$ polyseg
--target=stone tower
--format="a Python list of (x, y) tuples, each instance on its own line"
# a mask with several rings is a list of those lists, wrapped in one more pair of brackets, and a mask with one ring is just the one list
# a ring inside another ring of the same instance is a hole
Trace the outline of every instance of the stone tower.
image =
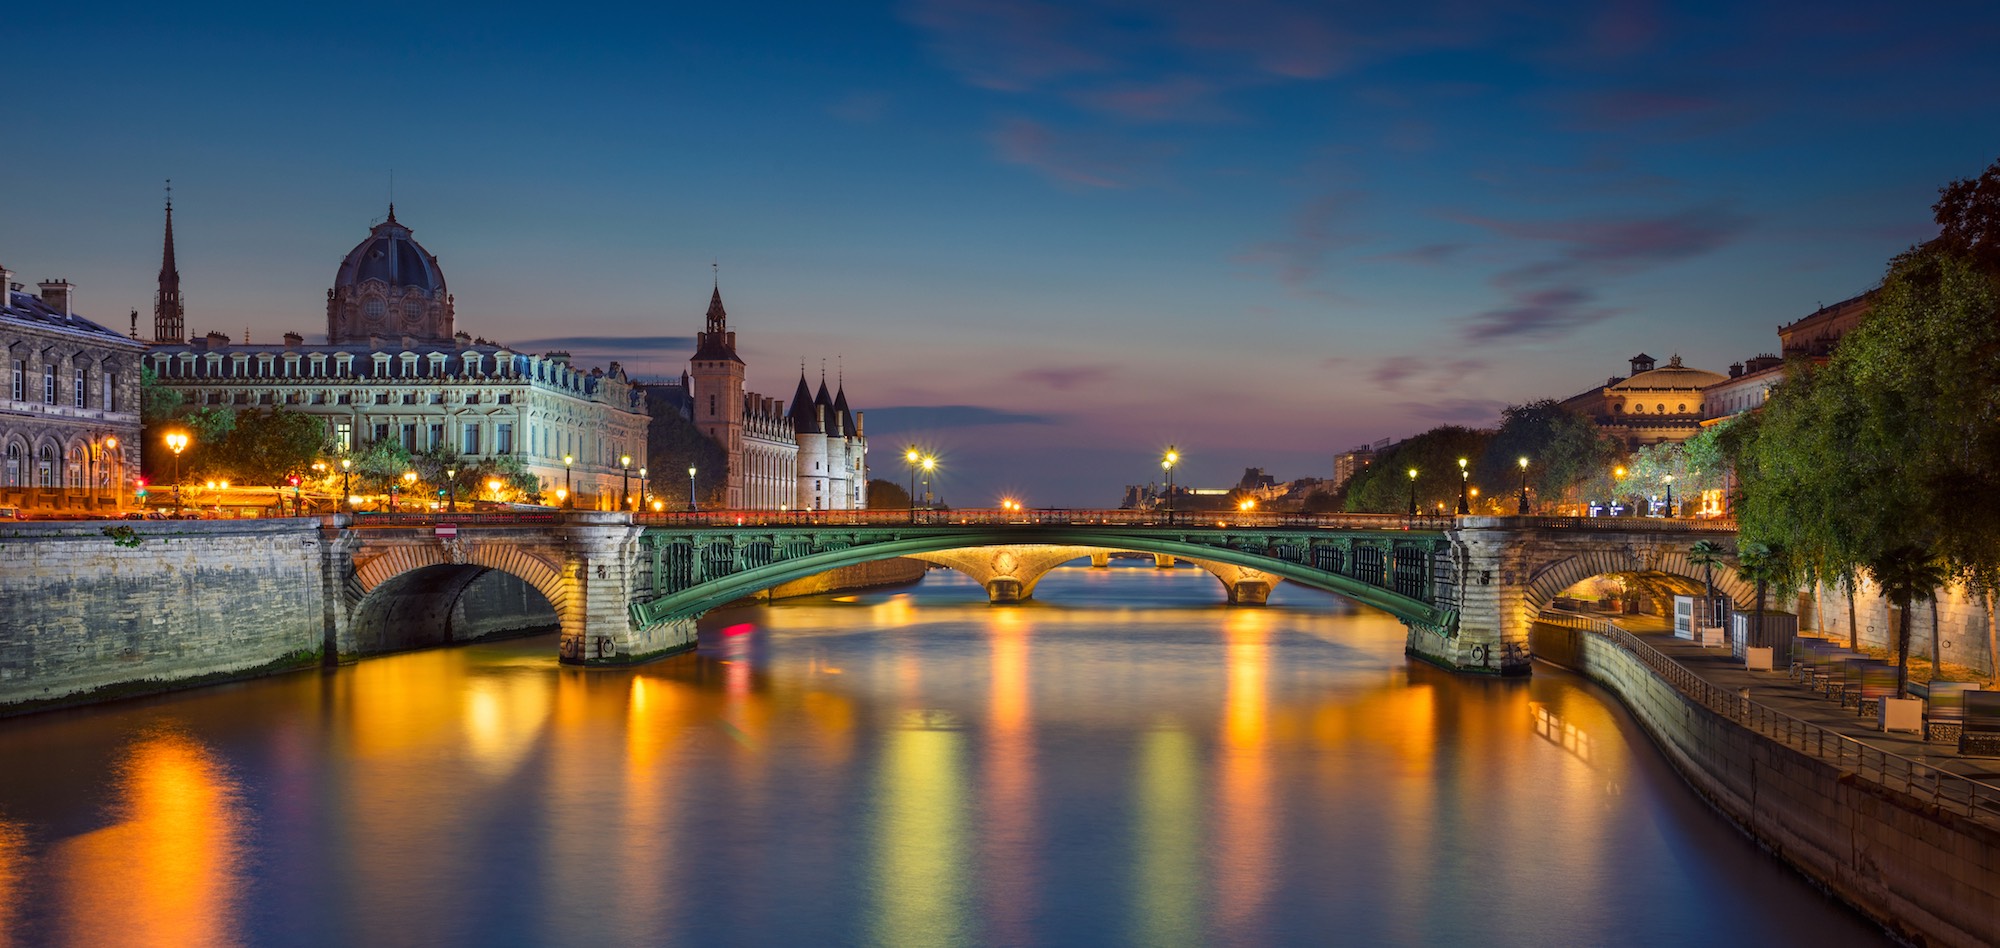
[(156, 344), (179, 344), (185, 342), (184, 310), (176, 261), (173, 229), (171, 191), (169, 187), (165, 210), (165, 229), (162, 264), (159, 272), (154, 313), (154, 335), (152, 341)]
[(739, 461), (743, 454), (745, 365), (736, 352), (735, 333), (727, 329), (726, 313), (716, 284), (707, 313), (706, 330), (696, 335), (696, 351), (692, 357), (689, 373), (694, 422), (700, 430), (725, 449), (732, 463), (727, 475), (727, 509), (737, 509), (742, 505), (744, 494), (744, 474)]

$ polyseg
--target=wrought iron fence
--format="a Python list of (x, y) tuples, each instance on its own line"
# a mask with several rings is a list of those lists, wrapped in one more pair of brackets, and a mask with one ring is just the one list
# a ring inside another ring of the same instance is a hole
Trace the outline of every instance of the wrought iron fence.
[(1958, 774), (1874, 746), (1761, 704), (1742, 694), (1717, 687), (1632, 634), (1610, 622), (1590, 616), (1544, 612), (1536, 621), (1590, 632), (1607, 639), (1633, 655), (1653, 673), (1695, 703), (1769, 739), (1838, 767), (1876, 784), (1906, 793), (1941, 809), (1989, 823), (2000, 824), (2000, 787)]

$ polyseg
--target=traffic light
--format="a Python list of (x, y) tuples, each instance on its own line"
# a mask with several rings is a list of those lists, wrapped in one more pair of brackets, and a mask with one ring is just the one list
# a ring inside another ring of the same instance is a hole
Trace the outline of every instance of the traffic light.
[(287, 480), (288, 485), (296, 488), (300, 486), (301, 480), (298, 475), (290, 475)]
[(140, 476), (135, 479), (135, 496), (138, 498), (144, 498), (147, 494), (147, 488), (148, 484), (147, 480), (144, 476)]

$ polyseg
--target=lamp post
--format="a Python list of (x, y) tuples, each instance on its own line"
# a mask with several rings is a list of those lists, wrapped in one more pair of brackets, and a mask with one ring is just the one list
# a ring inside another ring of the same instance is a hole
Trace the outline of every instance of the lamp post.
[(909, 469), (909, 490), (907, 496), (909, 508), (909, 522), (915, 523), (916, 495), (916, 471), (921, 455), (915, 446), (911, 446), (906, 449), (905, 456), (906, 463)]
[(1627, 470), (1621, 466), (1616, 466), (1612, 473), (1613, 478), (1612, 507), (1618, 506), (1622, 481), (1627, 476)]
[(342, 508), (351, 510), (353, 503), (353, 498), (350, 485), (351, 459), (343, 458), (340, 462), (343, 480)]
[(1518, 515), (1523, 516), (1529, 515), (1529, 504), (1527, 474), (1530, 460), (1525, 456), (1521, 456), (1518, 460), (1521, 476), (1520, 488), (1518, 502)]
[(923, 473), (922, 483), (926, 510), (930, 509), (932, 505), (931, 493), (929, 487), (929, 482), (936, 466), (936, 458), (932, 455), (925, 455), (920, 463)]
[(620, 458), (621, 470), (620, 510), (624, 510), (629, 504), (630, 499), (629, 490), (629, 479), (631, 467), (631, 456), (622, 454)]
[(448, 506), (449, 513), (456, 513), (455, 498), (455, 477), (457, 472), (455, 468), (447, 467), (444, 472), (447, 478)]
[(1665, 516), (1669, 518), (1675, 517), (1677, 512), (1675, 507), (1673, 495), (1673, 475), (1669, 474), (1664, 476), (1666, 500), (1666, 511)]
[(1167, 495), (1166, 499), (1167, 519), (1170, 526), (1175, 518), (1175, 505), (1174, 468), (1180, 458), (1176, 446), (1170, 445), (1162, 458), (1162, 465), (1165, 475)]
[(169, 432), (165, 437), (165, 442), (174, 455), (175, 459), (175, 511), (177, 518), (182, 512), (182, 493), (180, 459), (182, 453), (189, 443), (189, 437), (185, 432)]
[(1418, 515), (1417, 498), (1417, 480), (1419, 472), (1417, 468), (1413, 467), (1407, 471), (1410, 482), (1409, 506), (1408, 510), (1409, 516), (1414, 517)]
[(639, 475), (641, 482), (641, 489), (634, 504), (634, 511), (642, 511), (645, 507), (648, 494), (647, 484), (648, 470), (645, 466), (639, 469)]
[(574, 459), (572, 455), (565, 454), (562, 459), (565, 470), (565, 486), (561, 499), (565, 507), (573, 507), (573, 487), (571, 469)]
[(1461, 472), (1461, 492), (1457, 508), (1457, 514), (1462, 516), (1470, 513), (1468, 498), (1469, 481), (1468, 462), (1466, 458), (1460, 457), (1457, 462)]
[(698, 508), (696, 494), (696, 482), (697, 468), (691, 465), (688, 469), (689, 485), (689, 512), (695, 512)]
[(501, 498), (500, 490), (502, 485), (497, 478), (487, 480), (487, 485), (490, 496), (494, 502), (499, 502)]

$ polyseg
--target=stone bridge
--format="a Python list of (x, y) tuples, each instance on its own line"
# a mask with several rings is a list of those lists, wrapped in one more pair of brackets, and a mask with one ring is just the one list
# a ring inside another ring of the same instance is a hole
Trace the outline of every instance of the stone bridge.
[[(630, 665), (694, 647), (696, 619), (709, 609), (788, 581), (845, 566), (894, 557), (914, 557), (955, 568), (980, 581), (996, 604), (1028, 599), (1042, 575), (1059, 564), (1113, 550), (1190, 560), (1219, 578), (1231, 603), (1259, 605), (1279, 580), (1327, 590), (1393, 614), (1409, 628), (1409, 653), (1455, 670), (1491, 674), (1526, 673), (1528, 622), (1561, 591), (1585, 579), (1606, 574), (1631, 577), (1657, 594), (1700, 589), (1702, 571), (1688, 560), (1688, 546), (1702, 538), (1734, 541), (1730, 525), (1660, 520), (1253, 514), (1171, 524), (1152, 511), (990, 511), (909, 514), (905, 511), (719, 512), (632, 517), (620, 512), (567, 511), (538, 514), (389, 515), (329, 518), (332, 586), (339, 588), (336, 645), (342, 655), (461, 640), (515, 626), (560, 627), (562, 660), (581, 665)], [(1724, 566), (1716, 570), (1716, 584), (1739, 603), (1749, 604), (1751, 591)], [(522, 605), (501, 613), (480, 604), (494, 596)]]

